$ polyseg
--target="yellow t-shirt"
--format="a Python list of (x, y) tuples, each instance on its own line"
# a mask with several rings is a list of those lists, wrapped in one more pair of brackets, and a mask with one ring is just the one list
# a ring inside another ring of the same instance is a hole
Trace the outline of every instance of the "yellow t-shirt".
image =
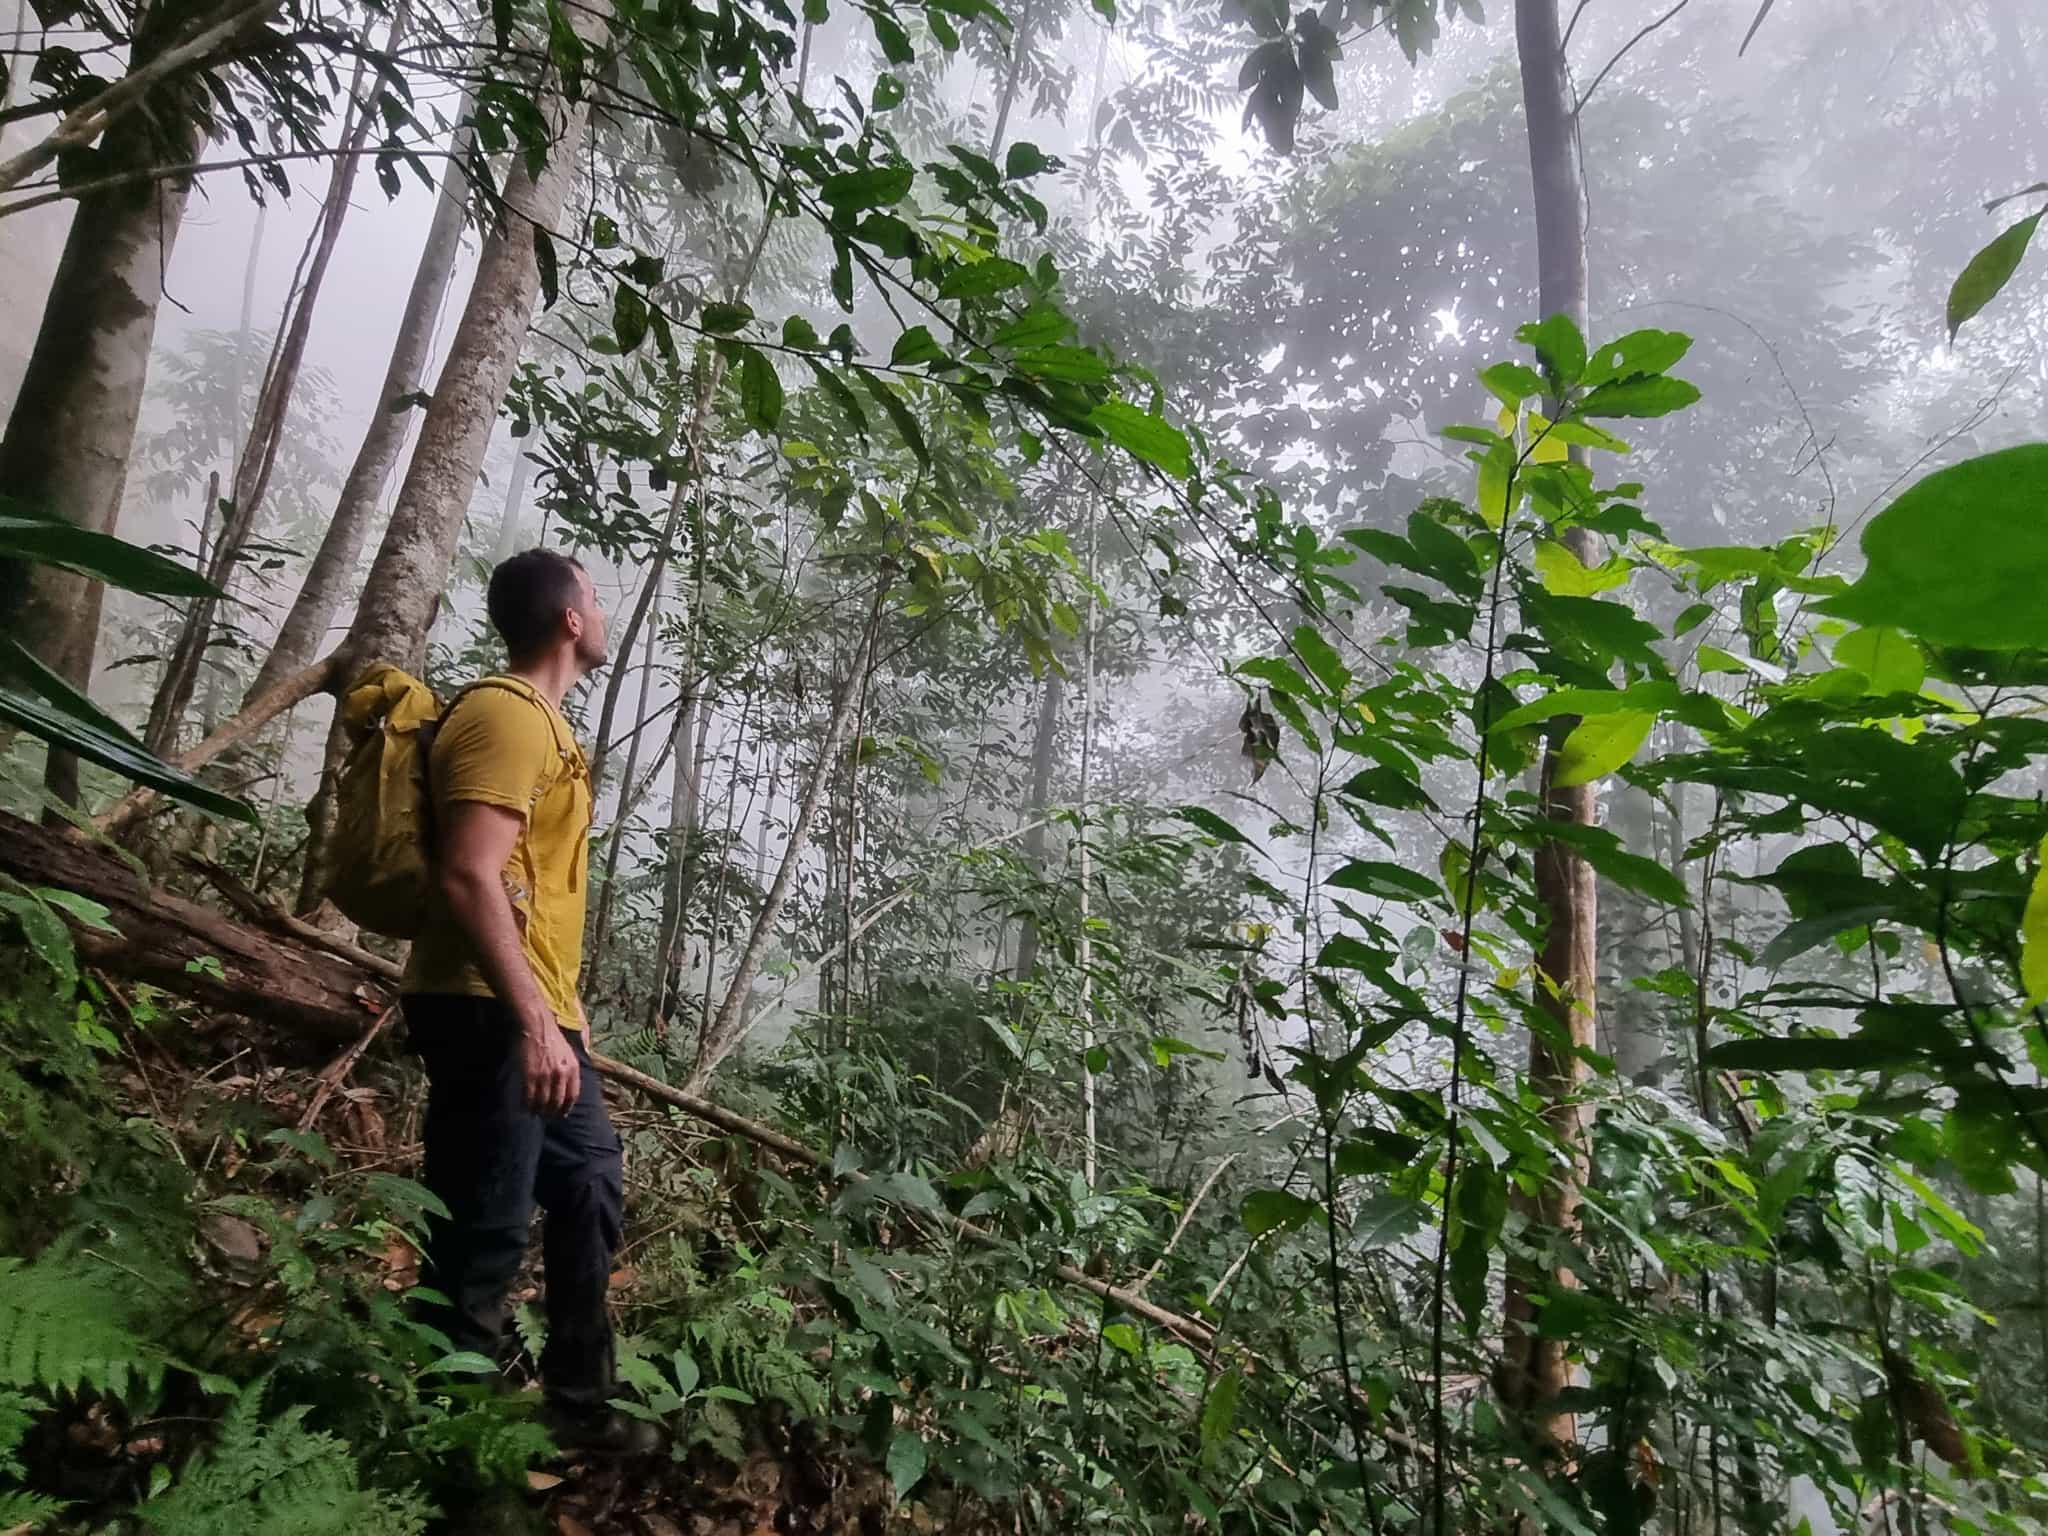
[[(520, 814), (526, 823), (501, 875), (521, 931), (524, 952), (540, 988), (563, 1027), (583, 1028), (584, 1016), (576, 994), (585, 921), (588, 835), (592, 817), (588, 766), (563, 716), (520, 679), (502, 678), (507, 685), (476, 688), (458, 699), (439, 723), (430, 754), (428, 782), (437, 819), (452, 802), (470, 801), (505, 807)], [(412, 949), (403, 984), (407, 992), (494, 996), (475, 963), (473, 948), (436, 891), (430, 894), (426, 919)]]

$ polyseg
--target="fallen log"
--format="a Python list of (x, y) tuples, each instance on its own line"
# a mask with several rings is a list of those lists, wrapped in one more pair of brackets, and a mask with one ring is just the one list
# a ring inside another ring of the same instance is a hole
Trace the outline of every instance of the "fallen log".
[[(827, 1172), (830, 1163), (824, 1156), (776, 1132), (628, 1066), (593, 1052), (592, 1063), (602, 1074), (695, 1117), (748, 1138), (814, 1170)], [(1070, 1265), (1058, 1264), (1052, 1271), (1060, 1281), (1109, 1301), (1207, 1350), (1215, 1343), (1215, 1332), (1207, 1324), (1170, 1312), (1133, 1291), (1112, 1285)], [(934, 1217), (962, 1240), (985, 1248), (1008, 1247), (996, 1234), (943, 1210), (922, 1213)], [(846, 1183), (856, 1186), (869, 1182), (863, 1174), (844, 1175)]]
[(212, 1009), (269, 1017), (331, 1038), (353, 1038), (391, 1001), (391, 985), (342, 958), (289, 935), (270, 933), (235, 921), (210, 908), (155, 887), (121, 859), (74, 836), (0, 813), (0, 869), (26, 884), (76, 892), (105, 907), (118, 937), (75, 922), (71, 926), (75, 946), (83, 960), (112, 974), (143, 981)]

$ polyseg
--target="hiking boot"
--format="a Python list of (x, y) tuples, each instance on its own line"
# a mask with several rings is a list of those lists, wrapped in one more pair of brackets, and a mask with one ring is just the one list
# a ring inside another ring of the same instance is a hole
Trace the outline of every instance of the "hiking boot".
[(654, 1454), (663, 1447), (663, 1438), (657, 1426), (605, 1405), (588, 1406), (550, 1399), (543, 1407), (539, 1420), (556, 1446), (564, 1453), (629, 1458)]

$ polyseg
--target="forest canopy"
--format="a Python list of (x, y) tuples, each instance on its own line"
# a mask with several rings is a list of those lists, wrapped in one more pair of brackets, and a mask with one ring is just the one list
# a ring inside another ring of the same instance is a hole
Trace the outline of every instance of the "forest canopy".
[[(2048, 366), (2046, 18), (2023, 0), (1643, 7), (1602, 0), (859, 0), (10, 0), (0, 35), (0, 1178), (0, 1532), (1027, 1532), (2027, 1532), (2048, 1528)], [(535, 1407), (549, 1324), (536, 1239), (502, 1359), (455, 1347), (423, 1311), (425, 1078), (397, 1003), (405, 944), (341, 916), (333, 895), (352, 689), (396, 666), (446, 698), (509, 662), (484, 603), (491, 571), (534, 546), (575, 556), (608, 617), (610, 659), (565, 699), (593, 804), (578, 1003), (624, 1150), (625, 1224), (609, 1278), (621, 1414), (659, 1429), (659, 1454), (619, 1464), (565, 1452)]]

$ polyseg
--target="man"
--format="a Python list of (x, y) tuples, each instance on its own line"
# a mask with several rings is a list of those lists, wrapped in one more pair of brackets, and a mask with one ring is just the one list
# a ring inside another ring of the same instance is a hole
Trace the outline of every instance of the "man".
[(523, 1259), (535, 1203), (545, 1210), (543, 1241), (548, 1338), (541, 1362), (550, 1432), (565, 1449), (642, 1450), (645, 1428), (607, 1406), (615, 1392), (613, 1342), (606, 1304), (611, 1259), (621, 1236), (623, 1198), (621, 1154), (584, 1041), (586, 1018), (576, 994), (584, 922), (591, 795), (587, 764), (559, 707), (569, 688), (606, 661), (606, 625), (587, 572), (566, 556), (537, 549), (515, 555), (492, 572), (487, 599), (488, 617), (507, 647), (509, 670), (462, 693), (440, 722), (430, 750), (428, 780), (435, 830), (435, 890), (405, 973), (403, 1006), (411, 1043), (423, 1059), (430, 1086), (425, 1124), (425, 1181), (451, 1214), (430, 1221), (425, 1282), (450, 1300), (431, 1314), (457, 1350), (494, 1356), (504, 1328), (507, 1293)]

